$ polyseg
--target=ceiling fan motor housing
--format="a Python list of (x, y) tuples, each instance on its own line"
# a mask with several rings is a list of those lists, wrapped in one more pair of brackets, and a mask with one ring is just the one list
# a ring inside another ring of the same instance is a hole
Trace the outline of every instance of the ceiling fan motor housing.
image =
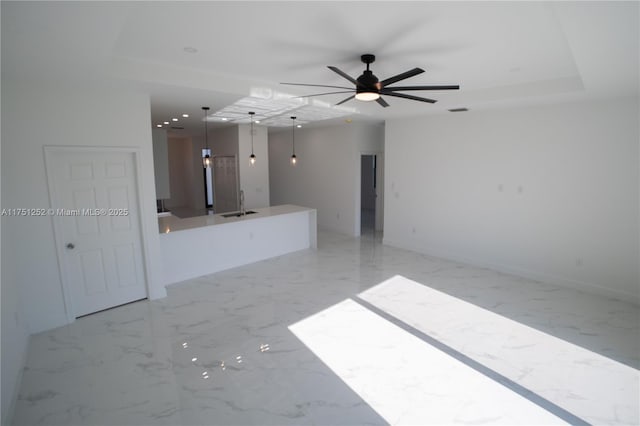
[(380, 87), (378, 78), (369, 70), (369, 65), (375, 61), (375, 55), (371, 54), (362, 54), (361, 57), (361, 61), (367, 65), (367, 68), (360, 77), (357, 78), (356, 93), (371, 92), (379, 93)]
[(357, 78), (356, 93), (367, 92), (379, 92), (380, 88), (379, 81), (377, 77), (369, 70), (365, 70), (361, 76)]

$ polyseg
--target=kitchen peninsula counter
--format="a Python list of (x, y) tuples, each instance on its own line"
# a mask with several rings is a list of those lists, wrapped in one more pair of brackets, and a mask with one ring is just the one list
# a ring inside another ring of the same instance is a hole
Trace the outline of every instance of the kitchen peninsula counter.
[(300, 250), (317, 247), (317, 217), (315, 209), (292, 205), (276, 206), (252, 209), (257, 213), (241, 216), (234, 216), (226, 218), (219, 214), (182, 218), (171, 215), (158, 218), (165, 284), (167, 285)]
[(256, 213), (240, 216), (224, 217), (225, 213), (182, 218), (172, 215), (158, 217), (159, 233), (166, 233), (189, 229), (198, 228), (209, 226), (227, 224), (235, 222), (252, 220), (293, 213), (315, 211), (315, 210), (304, 207), (288, 204), (290, 205), (282, 205), (246, 210), (256, 212)]

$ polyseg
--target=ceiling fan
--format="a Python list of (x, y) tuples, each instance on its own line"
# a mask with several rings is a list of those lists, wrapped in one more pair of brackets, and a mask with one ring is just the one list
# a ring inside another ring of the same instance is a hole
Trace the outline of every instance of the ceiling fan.
[(376, 60), (374, 54), (365, 54), (361, 56), (361, 61), (366, 64), (366, 70), (356, 80), (341, 70), (334, 66), (328, 66), (328, 68), (349, 81), (355, 85), (354, 88), (339, 86), (313, 84), (291, 83), (280, 83), (287, 85), (307, 86), (345, 89), (347, 90), (307, 95), (302, 97), (322, 96), (331, 94), (350, 93), (356, 93), (339, 102), (335, 105), (340, 105), (354, 98), (363, 101), (375, 101), (384, 108), (390, 106), (380, 95), (390, 96), (435, 104), (436, 100), (410, 95), (397, 92), (409, 91), (432, 90), (458, 90), (460, 85), (418, 86), (389, 86), (399, 81), (415, 76), (424, 72), (422, 68), (414, 68), (408, 71), (380, 81), (369, 68), (370, 64)]

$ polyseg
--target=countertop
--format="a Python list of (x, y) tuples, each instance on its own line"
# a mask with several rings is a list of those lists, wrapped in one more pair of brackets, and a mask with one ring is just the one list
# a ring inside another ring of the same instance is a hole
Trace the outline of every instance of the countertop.
[(228, 213), (207, 215), (185, 218), (180, 218), (173, 215), (158, 217), (159, 232), (162, 234), (183, 230), (219, 225), (265, 218), (280, 215), (308, 211), (314, 210), (310, 208), (287, 204), (289, 205), (283, 205), (259, 208), (251, 209), (246, 209), (257, 212), (246, 216), (224, 218), (223, 215)]

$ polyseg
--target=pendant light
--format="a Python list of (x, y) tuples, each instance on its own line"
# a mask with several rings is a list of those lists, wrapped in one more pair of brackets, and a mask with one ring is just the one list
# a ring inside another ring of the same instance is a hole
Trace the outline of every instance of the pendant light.
[(211, 167), (211, 158), (209, 153), (208, 138), (207, 114), (207, 113), (210, 108), (203, 105), (202, 109), (204, 113), (205, 138), (205, 149), (207, 150), (205, 155), (203, 158), (203, 164), (204, 168), (208, 168)]
[(297, 162), (297, 158), (295, 154), (295, 122), (296, 118), (295, 116), (291, 116), (292, 122), (292, 154), (290, 158), (290, 161), (293, 166), (295, 166)]
[(251, 145), (251, 149), (250, 162), (251, 165), (254, 165), (256, 161), (256, 157), (254, 153), (254, 144), (253, 139), (254, 139), (253, 118), (255, 112), (249, 112), (250, 120)]

